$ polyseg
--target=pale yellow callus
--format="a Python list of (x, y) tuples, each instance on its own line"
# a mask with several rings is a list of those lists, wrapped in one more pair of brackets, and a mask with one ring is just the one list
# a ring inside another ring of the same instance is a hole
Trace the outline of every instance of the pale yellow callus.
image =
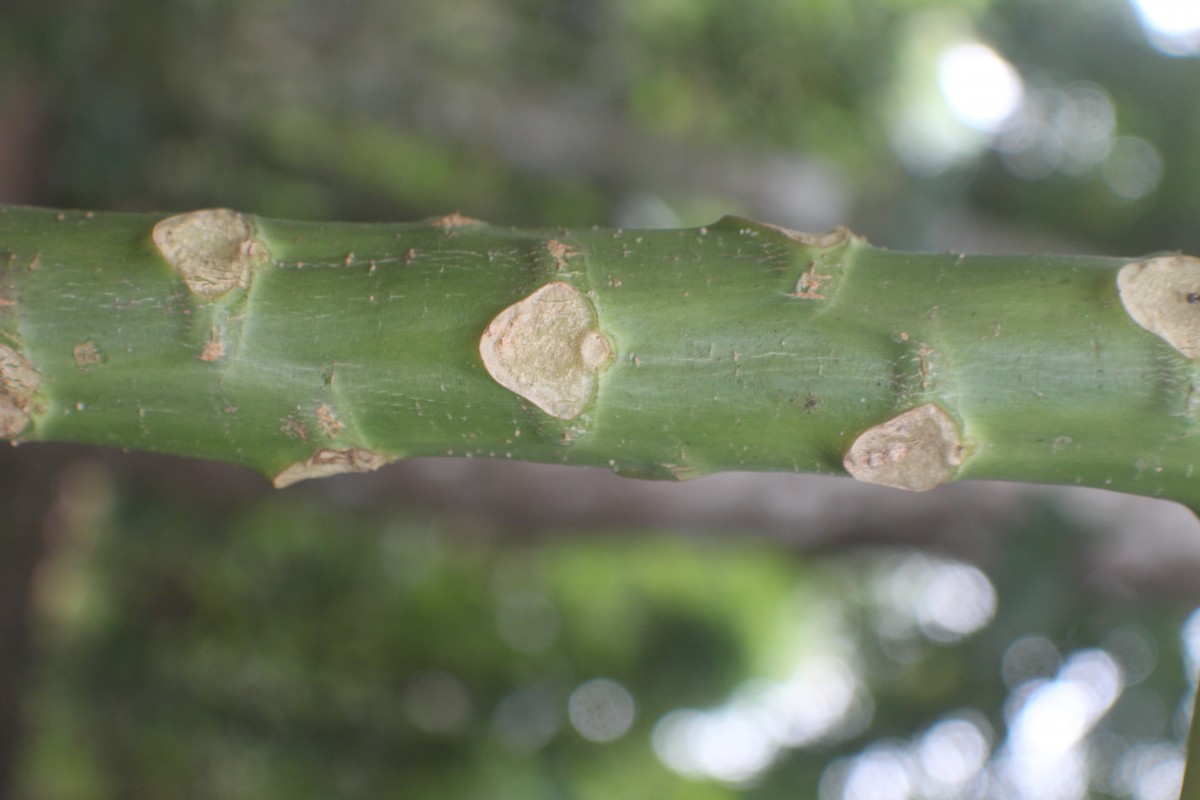
[(41, 380), (37, 369), (17, 351), (7, 345), (0, 345), (0, 438), (12, 438), (22, 433), (29, 425), (32, 400), (40, 387)]
[(954, 478), (965, 459), (965, 446), (956, 420), (937, 404), (927, 403), (904, 412), (861, 433), (846, 453), (843, 463), (846, 470), (859, 481), (913, 491), (927, 491), (948, 482)]
[(479, 352), (485, 367), (494, 380), (555, 418), (569, 420), (579, 416), (595, 394), (599, 371), (611, 360), (612, 348), (598, 328), (593, 304), (577, 289), (566, 282), (552, 282), (543, 286), (525, 298), (501, 311), (486, 328), (480, 340)]
[(360, 448), (348, 448), (343, 450), (331, 449), (319, 449), (308, 459), (288, 466), (273, 479), (275, 488), (283, 488), (299, 481), (345, 473), (357, 473), (373, 471), (391, 462), (391, 459), (379, 453)]
[(181, 276), (193, 294), (205, 300), (213, 300), (235, 288), (248, 286), (253, 271), (269, 261), (269, 255), (265, 247), (255, 239), (253, 225), (244, 215), (228, 209), (210, 209), (176, 215), (159, 221), (153, 228), (152, 238), (161, 255)]
[(1127, 313), (1138, 325), (1161, 338), (1190, 360), (1200, 360), (1200, 259), (1184, 255), (1171, 255), (1151, 258), (1125, 265), (1118, 271), (1117, 284), (1120, 299)]

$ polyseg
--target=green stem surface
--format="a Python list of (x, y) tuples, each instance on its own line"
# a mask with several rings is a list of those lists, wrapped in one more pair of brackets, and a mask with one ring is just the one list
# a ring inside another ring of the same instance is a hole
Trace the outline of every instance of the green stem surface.
[[(683, 478), (721, 470), (768, 470), (846, 474), (845, 457), (864, 431), (931, 403), (958, 434), (943, 450), (949, 478), (982, 478), (1094, 486), (1200, 503), (1195, 361), (1133, 320), (1118, 291), (1117, 274), (1131, 259), (900, 253), (876, 248), (849, 234), (808, 237), (736, 217), (688, 230), (524, 230), (493, 227), (456, 216), (412, 224), (299, 223), (244, 216), (259, 255), (245, 279), (221, 293), (193, 289), (152, 233), (166, 215), (62, 212), (11, 207), (0, 210), (0, 343), (36, 370), (37, 386), (27, 399), (11, 381), (1, 389), (28, 423), (11, 426), (10, 439), (90, 442), (233, 461), (277, 477), (298, 465), (340, 462), (328, 471), (365, 468), (403, 457), (451, 455), (607, 466), (633, 476)], [(587, 302), (607, 349), (580, 411), (554, 414), (500, 382), (481, 357), (481, 339), (500, 313), (551, 283), (572, 286)], [(904, 461), (903, 441), (868, 458)]]

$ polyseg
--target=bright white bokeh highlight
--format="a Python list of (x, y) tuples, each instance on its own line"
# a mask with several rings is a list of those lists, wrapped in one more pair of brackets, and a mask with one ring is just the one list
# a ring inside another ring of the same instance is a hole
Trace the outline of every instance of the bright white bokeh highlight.
[(1016, 68), (993, 48), (978, 40), (970, 16), (955, 8), (942, 8), (912, 15), (902, 36), (887, 102), (888, 136), (894, 152), (907, 169), (918, 175), (936, 175), (975, 159), (1009, 123), (1023, 105), (1026, 84)]
[(993, 49), (979, 42), (965, 42), (949, 48), (940, 57), (937, 67), (937, 82), (946, 103), (957, 118), (970, 127), (986, 133), (996, 132), (1019, 108), (1023, 93), (1023, 82), (1016, 69)]
[(773, 761), (778, 750), (765, 730), (752, 715), (741, 713), (735, 708), (723, 707), (705, 711), (688, 709), (672, 712), (661, 719), (653, 731), (653, 744), (659, 759), (678, 774), (693, 778), (708, 778), (735, 785), (748, 782), (764, 771)]
[(884, 745), (875, 747), (852, 759), (845, 778), (841, 793), (842, 800), (906, 800), (913, 796), (913, 766), (912, 761), (905, 749), (899, 746)]
[(984, 573), (972, 565), (946, 560), (923, 554), (911, 554), (889, 565), (875, 586), (877, 627), (882, 637), (902, 640), (917, 635), (944, 644), (956, 642), (980, 630), (990, 622), (996, 611), (997, 598), (994, 587)]
[(997, 596), (991, 582), (979, 569), (964, 563), (943, 563), (935, 566), (930, 572), (928, 583), (919, 594), (915, 611), (918, 626), (922, 633), (933, 641), (954, 642), (979, 630), (990, 622), (996, 611)]
[[(1126, 739), (1103, 721), (1128, 687), (1146, 679), (1155, 669), (1158, 657), (1152, 634), (1140, 625), (1128, 624), (1107, 632), (1102, 646), (1064, 652), (1044, 635), (1018, 636), (997, 663), (1007, 689), (1002, 740), (981, 711), (962, 708), (905, 737), (866, 742), (858, 753), (833, 760), (821, 773), (819, 800), (1084, 800), (1099, 790), (1130, 800), (1175, 800), (1181, 784), (1184, 759), (1178, 741)], [(740, 787), (752, 786), (794, 749), (825, 746), (854, 739), (868, 729), (874, 709), (855, 635), (846, 620), (846, 608), (830, 602), (814, 604), (809, 596), (802, 612), (808, 624), (790, 660), (785, 649), (782, 678), (745, 680), (721, 705), (705, 709), (677, 709), (658, 719), (651, 738), (659, 760), (678, 775)], [(991, 623), (997, 607), (996, 591), (985, 575), (971, 565), (918, 552), (874, 558), (865, 575), (867, 592), (860, 596), (886, 654), (920, 653), (970, 635)], [(1200, 612), (1198, 608), (1180, 632), (1191, 680), (1200, 672)], [(1181, 714), (1176, 740), (1186, 733), (1186, 714)]]
[[(805, 612), (810, 622), (819, 617), (825, 620), (805, 637), (803, 652), (794, 657), (782, 678), (748, 680), (736, 688), (725, 703), (710, 709), (679, 709), (660, 718), (653, 731), (653, 744), (659, 759), (673, 771), (695, 779), (710, 779), (733, 785), (751, 784), (787, 750), (846, 740), (862, 732), (870, 722), (874, 708), (855, 654), (856, 646), (835, 608), (820, 614), (810, 605)], [(881, 640), (896, 640), (916, 644), (926, 640), (942, 644), (959, 641), (985, 627), (996, 613), (996, 591), (984, 573), (969, 564), (917, 553), (896, 557), (882, 558), (870, 579), (874, 621)], [(973, 739), (965, 727), (952, 725), (929, 735), (923, 757), (914, 756), (904, 763), (929, 765), (906, 778), (910, 783), (922, 778), (932, 787), (960, 786), (961, 776), (979, 771), (989, 748), (979, 733)], [(896, 765), (876, 752), (874, 761), (850, 764), (855, 795), (868, 799), (869, 776)]]
[(1155, 47), (1167, 55), (1178, 56), (1194, 55), (1200, 52), (1200, 4), (1195, 0), (1132, 0), (1132, 4), (1139, 17), (1148, 40)]
[(1087, 649), (1070, 654), (1053, 680), (1039, 679), (1019, 688), (1011, 695), (1006, 708), (1009, 732), (997, 764), (998, 777), (1011, 797), (1035, 800), (1081, 800), (1088, 795), (1089, 763), (1086, 737), (1118, 698), (1124, 687), (1120, 667), (1108, 653), (1099, 649)]
[(1118, 790), (1134, 800), (1177, 800), (1181, 791), (1185, 761), (1185, 757), (1181, 748), (1173, 744), (1158, 743), (1131, 747), (1122, 756), (1116, 770), (1115, 783)]
[(1183, 653), (1187, 675), (1187, 681), (1189, 685), (1195, 685), (1200, 678), (1200, 608), (1196, 608), (1189, 616), (1183, 625), (1180, 634), (1183, 647)]
[(835, 656), (817, 656), (799, 661), (790, 675), (782, 681), (756, 680), (742, 684), (725, 705), (706, 710), (686, 709), (672, 712), (660, 719), (653, 732), (653, 745), (660, 760), (677, 773), (694, 778), (709, 778), (735, 785), (748, 783), (769, 767), (783, 750), (854, 735), (864, 729), (870, 718), (870, 707), (858, 673), (851, 663)]
[[(1025, 180), (1042, 180), (1059, 174), (1073, 177), (1098, 176), (1120, 201), (1138, 201), (1157, 190), (1167, 169), (1155, 144), (1138, 136), (1119, 135), (1116, 105), (1105, 88), (1084, 81), (1065, 85), (1027, 79), (999, 52), (978, 39), (967, 16), (951, 11), (916, 15), (902, 40), (887, 108), (888, 138), (898, 159), (911, 173), (932, 177), (976, 160), (983, 152), (994, 150), (1011, 173)], [(1200, 54), (1200, 0), (1132, 0), (1148, 39), (1158, 48), (1173, 55)]]
[(936, 723), (917, 741), (913, 750), (922, 775), (922, 791), (925, 797), (950, 800), (963, 796), (964, 790), (983, 770), (990, 755), (991, 745), (990, 729), (982, 718), (953, 717)]
[(1182, 34), (1200, 31), (1200, 5), (1193, 0), (1135, 0), (1134, 6), (1147, 25), (1164, 34)]
[(982, 715), (971, 710), (950, 715), (908, 741), (889, 740), (875, 743), (859, 754), (835, 761), (823, 771), (819, 789), (819, 800), (955, 800), (977, 796), (985, 781), (985, 771), (991, 751), (991, 729)]

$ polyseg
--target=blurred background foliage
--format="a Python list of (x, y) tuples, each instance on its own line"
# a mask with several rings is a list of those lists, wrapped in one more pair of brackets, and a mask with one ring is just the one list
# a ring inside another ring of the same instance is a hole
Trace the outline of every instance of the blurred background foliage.
[[(1103, 495), (976, 485), (904, 499), (887, 490), (791, 476), (719, 476), (684, 485), (643, 485), (593, 471), (428, 461), (273, 493), (259, 476), (218, 465), (49, 445), (0, 453), (0, 797), (56, 800), (115, 798), (816, 798), (838, 800), (933, 798), (1174, 798), (1200, 649), (1200, 525), (1176, 508)], [(217, 205), (282, 217), (403, 220), (455, 211), (514, 226), (691, 226), (734, 212), (813, 231), (847, 222), (877, 243), (895, 248), (1130, 253), (1200, 248), (1200, 6), (1189, 0), (305, 0), (8, 0), (0, 9), (0, 201), (87, 208), (177, 210)]]

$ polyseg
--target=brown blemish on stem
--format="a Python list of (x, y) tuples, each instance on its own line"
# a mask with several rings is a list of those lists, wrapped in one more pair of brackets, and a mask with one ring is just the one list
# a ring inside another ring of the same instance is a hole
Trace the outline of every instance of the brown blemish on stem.
[(299, 418), (293, 415), (289, 415), (283, 422), (280, 427), (280, 431), (290, 438), (300, 440), (308, 440), (310, 437), (307, 425)]
[(0, 309), (17, 305), (17, 290), (13, 280), (12, 272), (17, 256), (14, 251), (0, 251)]
[(73, 349), (73, 357), (77, 367), (81, 370), (86, 370), (92, 367), (103, 363), (103, 356), (94, 343), (90, 340), (86, 340), (75, 345)]
[(555, 266), (556, 272), (562, 272), (566, 270), (567, 266), (567, 259), (579, 255), (581, 251), (577, 248), (565, 244), (557, 240), (549, 240), (546, 245), (547, 251), (551, 257)]
[(703, 473), (696, 467), (680, 465), (671, 463), (665, 463), (660, 465), (667, 470), (671, 476), (671, 479), (680, 482), (688, 481), (703, 476)]
[(597, 327), (594, 308), (579, 290), (565, 282), (552, 282), (540, 288), (524, 299), (501, 311), (488, 326), (481, 337), (479, 351), (487, 371), (497, 382), (556, 418), (567, 420), (577, 417), (594, 396), (599, 371), (612, 359), (612, 347)]
[(18, 436), (28, 427), (30, 421), (29, 412), (32, 399), (40, 387), (40, 375), (34, 366), (13, 348), (0, 344), (0, 438), (12, 438)]
[(159, 221), (154, 227), (152, 234), (155, 245), (166, 260), (182, 276), (191, 292), (200, 298), (212, 300), (238, 287), (247, 288), (253, 271), (269, 261), (269, 255), (265, 247), (255, 239), (253, 226), (246, 216), (227, 209), (211, 209), (176, 215)]
[(224, 356), (225, 352), (225, 345), (221, 337), (221, 333), (216, 326), (211, 326), (209, 338), (205, 343), (198, 357), (199, 360), (208, 363), (214, 363)]
[(844, 468), (859, 481), (914, 491), (927, 491), (953, 479), (965, 459), (965, 448), (957, 422), (937, 404), (929, 403), (905, 412), (862, 433), (853, 443), (843, 459)]
[(344, 450), (320, 449), (308, 459), (291, 465), (278, 474), (273, 480), (275, 488), (282, 488), (303, 480), (324, 477), (337, 474), (374, 471), (390, 462), (390, 459), (381, 454), (361, 448), (349, 448)]
[(1127, 264), (1120, 269), (1117, 275), (1118, 292), (1125, 310), (1138, 325), (1158, 336), (1191, 360), (1200, 360), (1200, 259), (1185, 254), (1152, 258)]
[(769, 229), (780, 232), (792, 240), (810, 247), (819, 248), (828, 248), (844, 243), (856, 235), (847, 227), (838, 227), (825, 232), (816, 234), (800, 232), (784, 227), (768, 223), (755, 223)]
[(315, 414), (318, 424), (326, 438), (333, 439), (337, 437), (341, 431), (345, 428), (345, 424), (341, 421), (336, 412), (330, 405), (323, 403), (316, 407)]
[(446, 230), (450, 230), (459, 228), (481, 226), (487, 224), (480, 220), (464, 216), (457, 212), (430, 220), (430, 224), (436, 227)]
[(211, 337), (204, 345), (198, 358), (202, 361), (210, 363), (215, 362), (221, 358), (224, 354), (224, 345), (214, 329)]
[(926, 346), (922, 346), (917, 351), (917, 357), (920, 380), (920, 385), (923, 390), (927, 390), (929, 387), (932, 364), (931, 360), (931, 356), (935, 355), (936, 351)]
[(802, 299), (825, 299), (825, 296), (818, 292), (823, 282), (832, 278), (831, 274), (822, 274), (817, 272), (817, 263), (813, 261), (797, 282), (796, 288), (790, 296)]

